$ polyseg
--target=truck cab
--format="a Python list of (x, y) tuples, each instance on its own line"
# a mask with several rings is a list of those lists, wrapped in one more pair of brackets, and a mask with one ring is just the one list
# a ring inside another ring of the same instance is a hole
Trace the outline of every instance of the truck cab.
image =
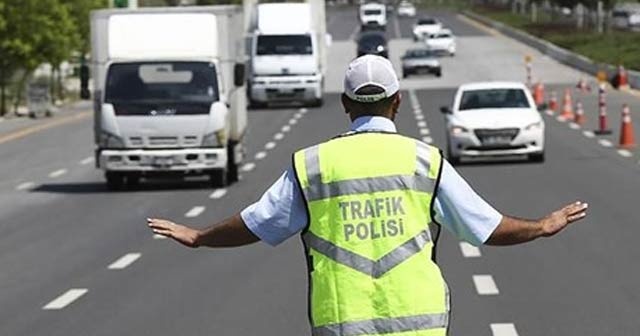
[(362, 30), (371, 29), (386, 29), (387, 21), (386, 5), (379, 3), (366, 3), (361, 5), (359, 11), (359, 17), (362, 29)]

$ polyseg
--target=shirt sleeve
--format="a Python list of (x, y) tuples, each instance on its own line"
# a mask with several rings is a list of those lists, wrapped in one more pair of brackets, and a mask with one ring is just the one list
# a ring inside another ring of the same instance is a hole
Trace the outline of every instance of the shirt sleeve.
[(435, 220), (459, 238), (477, 246), (483, 244), (491, 235), (502, 219), (502, 215), (474, 191), (471, 187), (445, 159), (443, 163), (442, 171), (434, 205), (435, 215)]
[(245, 224), (250, 231), (263, 241), (273, 246), (278, 245), (290, 237), (298, 233), (307, 225), (308, 219), (307, 211), (293, 169), (289, 167), (262, 196), (258, 201), (244, 209), (240, 214)]

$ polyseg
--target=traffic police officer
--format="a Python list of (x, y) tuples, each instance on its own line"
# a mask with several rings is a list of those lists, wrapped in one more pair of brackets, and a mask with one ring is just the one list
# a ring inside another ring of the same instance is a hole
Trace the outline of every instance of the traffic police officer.
[(313, 336), (406, 335), (434, 336), (446, 334), (449, 320), (449, 297), (447, 287), (433, 258), (435, 241), (430, 229), (434, 225), (444, 226), (460, 238), (475, 244), (512, 245), (555, 234), (586, 215), (587, 203), (575, 202), (539, 220), (525, 220), (502, 215), (478, 196), (442, 156), (439, 150), (420, 141), (397, 134), (394, 122), (400, 103), (399, 82), (390, 62), (382, 57), (367, 55), (353, 60), (346, 71), (342, 103), (352, 122), (350, 131), (325, 142), (293, 153), (293, 164), (257, 202), (234, 216), (203, 230), (194, 229), (162, 219), (148, 219), (148, 224), (156, 233), (170, 237), (187, 246), (225, 247), (246, 245), (261, 240), (274, 246), (301, 231), (310, 272), (309, 300), (311, 328)]

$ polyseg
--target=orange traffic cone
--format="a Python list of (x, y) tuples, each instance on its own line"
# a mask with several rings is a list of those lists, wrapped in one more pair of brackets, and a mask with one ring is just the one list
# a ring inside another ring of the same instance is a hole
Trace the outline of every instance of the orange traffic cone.
[(622, 65), (619, 65), (617, 69), (617, 73), (614, 79), (614, 86), (619, 89), (627, 89), (629, 88), (627, 71), (626, 70)]
[(586, 121), (586, 118), (584, 112), (583, 106), (581, 102), (577, 102), (575, 111), (576, 110), (574, 122), (579, 125), (583, 125)]
[(534, 85), (534, 95), (533, 93), (535, 103), (537, 107), (543, 106), (544, 102), (544, 86), (542, 83), (538, 82), (538, 83)]
[(584, 93), (586, 92), (590, 92), (591, 90), (591, 88), (584, 79), (585, 78), (581, 78), (577, 84), (576, 87), (578, 89), (582, 92)]
[(621, 131), (620, 136), (619, 147), (624, 148), (631, 148), (636, 146), (634, 138), (633, 124), (632, 123), (630, 113), (630, 109), (628, 105), (624, 103), (622, 111), (622, 120)]
[(571, 96), (570, 89), (566, 89), (565, 92), (563, 100), (563, 108), (561, 116), (566, 119), (570, 120), (574, 119), (574, 115), (573, 111), (572, 100)]
[(549, 111), (556, 112), (557, 112), (558, 104), (556, 91), (552, 91), (551, 94), (550, 100), (548, 106)]

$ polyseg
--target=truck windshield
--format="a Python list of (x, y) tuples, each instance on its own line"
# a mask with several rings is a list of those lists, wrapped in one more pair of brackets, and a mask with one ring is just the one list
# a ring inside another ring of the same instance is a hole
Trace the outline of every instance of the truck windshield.
[(308, 35), (259, 35), (257, 41), (257, 55), (311, 55), (313, 51), (311, 37)]
[(466, 110), (494, 108), (526, 108), (530, 107), (525, 94), (523, 90), (519, 89), (485, 89), (481, 90), (475, 90), (465, 91), (462, 96), (459, 111)]
[[(125, 63), (113, 64), (109, 67), (105, 92), (105, 102), (116, 105), (147, 104), (166, 104), (177, 105), (193, 104), (207, 106), (205, 113), (208, 113), (209, 107), (212, 103), (218, 100), (218, 87), (215, 64), (206, 62), (138, 62), (134, 63)], [(197, 113), (192, 109), (184, 109), (176, 108), (174, 114), (190, 114)], [(125, 114), (139, 114), (133, 112)]]

